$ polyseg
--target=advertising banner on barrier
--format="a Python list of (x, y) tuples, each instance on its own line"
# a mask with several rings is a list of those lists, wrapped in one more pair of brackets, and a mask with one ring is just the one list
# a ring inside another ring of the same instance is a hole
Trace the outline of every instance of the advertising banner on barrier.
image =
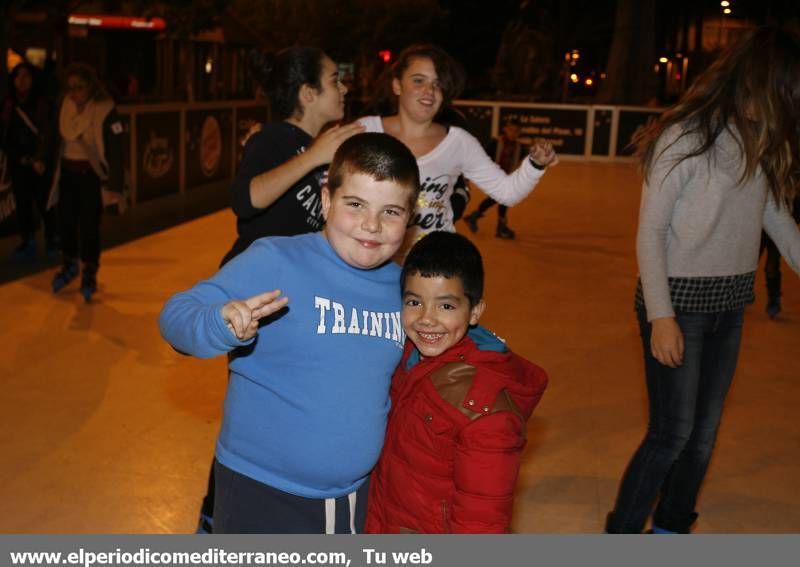
[(186, 114), (185, 154), (186, 158), (185, 182), (187, 190), (213, 181), (226, 180), (231, 176), (231, 152), (233, 111), (229, 109), (190, 110)]
[(605, 157), (610, 155), (612, 126), (613, 118), (613, 108), (606, 108), (594, 107), (591, 153), (592, 156)]
[(137, 201), (141, 202), (179, 192), (180, 179), (179, 174), (180, 112), (155, 112), (136, 115), (137, 135)]
[[(268, 106), (254, 101), (221, 101), (212, 105), (172, 105), (165, 108), (149, 108), (145, 105), (128, 107), (121, 113), (126, 125), (126, 144), (135, 143), (137, 160), (132, 171), (136, 186), (136, 201), (141, 202), (180, 192), (181, 179), (188, 190), (212, 182), (222, 182), (232, 177), (242, 156), (242, 141), (252, 126), (268, 119)], [(551, 142), (561, 156), (576, 158), (602, 158), (628, 161), (633, 152), (630, 142), (635, 132), (663, 111), (657, 108), (523, 103), (461, 100), (453, 103), (459, 116), (454, 119), (455, 123), (462, 125), (485, 146), (489, 144), (496, 129), (508, 118), (520, 121), (522, 142), (529, 143), (535, 138), (543, 138)], [(0, 193), (0, 216), (13, 209), (13, 199), (7, 190)], [(136, 140), (130, 140), (130, 120), (136, 120)], [(5, 217), (0, 217), (0, 234), (8, 227)], [(181, 124), (185, 124), (185, 132), (180, 131)], [(181, 151), (186, 159), (181, 163)], [(128, 162), (130, 153), (126, 150)]]
[(638, 130), (646, 126), (649, 122), (658, 118), (663, 109), (625, 109), (621, 108), (619, 112), (617, 141), (616, 148), (616, 156), (631, 156), (635, 153), (632, 144), (633, 137)]
[(588, 108), (571, 108), (500, 106), (499, 125), (510, 119), (515, 120), (521, 125), (520, 140), (527, 145), (537, 138), (542, 138), (551, 143), (557, 152), (562, 155), (584, 155), (585, 151), (587, 118)]
[(490, 105), (482, 105), (463, 103), (459, 103), (455, 105), (457, 109), (463, 116), (466, 128), (471, 134), (477, 138), (484, 147), (488, 146), (492, 138), (492, 123), (494, 107)]

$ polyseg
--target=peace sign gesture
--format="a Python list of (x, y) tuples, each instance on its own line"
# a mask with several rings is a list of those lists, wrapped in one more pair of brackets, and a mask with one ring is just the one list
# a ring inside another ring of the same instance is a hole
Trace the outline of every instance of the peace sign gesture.
[(256, 335), (260, 320), (278, 311), (288, 304), (288, 297), (279, 298), (281, 290), (274, 290), (243, 300), (234, 300), (224, 305), (221, 312), (222, 317), (226, 325), (237, 338), (241, 341), (249, 340)]

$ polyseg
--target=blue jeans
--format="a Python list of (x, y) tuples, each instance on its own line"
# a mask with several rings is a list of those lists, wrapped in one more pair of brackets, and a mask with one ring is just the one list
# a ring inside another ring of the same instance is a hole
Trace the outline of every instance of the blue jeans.
[(676, 319), (684, 335), (684, 364), (674, 369), (661, 364), (652, 356), (650, 347), (651, 327), (642, 309), (638, 313), (640, 332), (643, 345), (650, 414), (647, 434), (631, 460), (623, 477), (615, 508), (609, 516), (606, 528), (609, 533), (641, 533), (657, 497), (659, 501), (653, 518), (654, 524), (673, 532), (687, 533), (696, 516), (694, 509), (698, 493), (711, 457), (725, 399), (733, 377), (739, 352), (744, 313), (743, 309), (714, 313), (677, 312)]

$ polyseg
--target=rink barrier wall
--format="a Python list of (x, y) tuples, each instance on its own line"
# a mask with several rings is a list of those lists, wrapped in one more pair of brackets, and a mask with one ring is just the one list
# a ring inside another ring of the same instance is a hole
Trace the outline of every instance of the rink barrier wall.
[[(267, 121), (269, 113), (265, 103), (251, 100), (193, 103), (171, 103), (118, 106), (123, 128), (125, 179), (132, 205), (175, 194), (186, 195), (197, 189), (214, 185), (228, 187), (241, 157), (243, 140), (252, 124)], [(632, 163), (632, 150), (629, 145), (634, 132), (662, 113), (662, 108), (623, 106), (521, 103), (514, 102), (459, 100), (453, 104), (464, 116), (469, 131), (485, 144), (498, 135), (502, 122), (513, 117), (521, 124), (521, 139), (528, 144), (533, 138), (544, 138), (553, 144), (562, 160), (593, 160)], [(0, 236), (13, 233), (15, 205), (10, 190), (4, 156), (0, 150)]]
[(634, 162), (633, 149), (630, 144), (635, 132), (666, 110), (662, 108), (631, 106), (553, 104), (457, 100), (453, 104), (465, 117), (469, 131), (485, 145), (494, 137), (498, 136), (502, 124), (509, 119), (516, 119), (521, 126), (520, 139), (525, 143), (529, 143), (535, 138), (543, 138), (553, 144), (560, 157), (566, 160), (592, 160), (622, 162)]
[(268, 109), (263, 103), (250, 100), (197, 103), (171, 103), (140, 105), (119, 105), (119, 112), (123, 123), (126, 179), (129, 184), (132, 204), (140, 203), (172, 194), (184, 194), (209, 185), (229, 184), (241, 157), (242, 141), (253, 124), (264, 122), (268, 117)]

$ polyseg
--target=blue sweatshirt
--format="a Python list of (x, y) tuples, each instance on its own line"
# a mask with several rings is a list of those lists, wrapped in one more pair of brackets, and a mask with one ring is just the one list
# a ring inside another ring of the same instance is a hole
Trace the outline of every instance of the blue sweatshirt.
[[(160, 325), (163, 337), (179, 351), (205, 358), (233, 351), (222, 426), (216, 449), (217, 459), (228, 468), (283, 491), (309, 498), (335, 498), (354, 491), (365, 479), (378, 458), (382, 446), (389, 406), (388, 391), (392, 374), (401, 357), (404, 340), (400, 317), (399, 267), (392, 262), (371, 271), (351, 267), (338, 256), (321, 233), (260, 239), (222, 268), (216, 275), (171, 298), (161, 312)], [(221, 308), (232, 299), (244, 299), (278, 288), (289, 298), (289, 308), (262, 325), (255, 339), (241, 343), (222, 321)]]

